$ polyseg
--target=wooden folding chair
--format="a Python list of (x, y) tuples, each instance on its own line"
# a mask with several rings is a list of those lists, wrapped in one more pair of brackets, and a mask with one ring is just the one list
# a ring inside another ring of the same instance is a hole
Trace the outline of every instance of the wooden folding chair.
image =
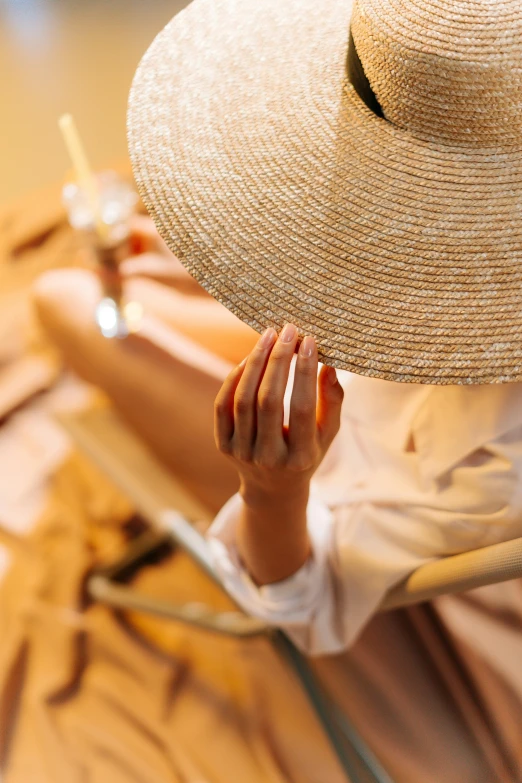
[[(182, 548), (214, 582), (223, 587), (209, 557), (206, 541), (189, 520), (209, 520), (209, 512), (190, 497), (110, 408), (98, 408), (60, 416), (60, 421), (74, 441), (129, 498), (137, 510), (151, 525), (150, 530), (134, 541), (120, 560), (93, 573), (88, 582), (88, 591), (93, 598), (120, 610), (141, 611), (202, 628), (211, 632), (242, 638), (266, 635), (294, 670), (337, 756), (351, 783), (392, 783), (391, 779), (354, 728), (322, 690), (305, 658), (284, 634), (269, 627), (241, 611), (218, 612), (200, 603), (177, 605), (145, 596), (123, 583), (122, 575), (137, 568), (144, 559), (167, 543)], [(432, 599), (443, 594), (454, 593), (522, 576), (522, 537), (514, 540), (431, 562), (419, 568), (386, 596), (380, 608), (384, 611)]]

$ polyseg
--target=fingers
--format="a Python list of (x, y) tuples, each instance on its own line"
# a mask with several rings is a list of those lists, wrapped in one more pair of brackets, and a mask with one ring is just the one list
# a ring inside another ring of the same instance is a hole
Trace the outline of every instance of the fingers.
[(277, 335), (274, 329), (268, 328), (259, 340), (247, 360), (244, 371), (237, 387), (234, 402), (234, 450), (237, 457), (241, 460), (249, 460), (251, 457), (257, 429), (257, 414), (256, 410), (258, 393)]
[[(269, 465), (271, 459), (276, 460), (287, 447), (283, 435), (283, 405), (290, 367), (298, 337), (297, 329), (292, 325), (287, 325), (277, 340), (276, 331), (268, 328), (249, 356), (229, 374), (216, 399), (215, 410), (215, 438), (218, 449), (243, 461), (250, 461), (254, 456)], [(342, 403), (344, 394), (334, 369), (324, 365), (317, 381), (318, 350), (312, 336), (303, 340), (298, 354), (291, 402), (287, 452), (292, 458), (294, 466), (299, 465), (304, 469), (316, 459), (315, 448), (318, 439), (322, 452), (326, 451), (339, 429)]]
[(290, 366), (298, 338), (297, 328), (291, 324), (286, 324), (273, 348), (260, 385), (257, 402), (257, 429), (256, 452), (260, 456), (264, 455), (268, 457), (280, 453), (283, 442), (283, 404), (285, 391), (288, 379)]
[(339, 430), (342, 404), (344, 396), (343, 390), (337, 378), (337, 374), (334, 368), (324, 365), (319, 375), (319, 381), (318, 385), (319, 389), (317, 415), (317, 422), (318, 434), (322, 448), (326, 451)]
[(145, 215), (135, 214), (130, 220), (130, 234), (131, 254), (136, 255), (149, 252), (157, 252), (163, 255), (170, 256), (171, 254), (165, 243), (159, 235), (151, 218)]
[(301, 344), (297, 359), (290, 409), (289, 432), (289, 446), (295, 464), (301, 463), (301, 468), (306, 468), (308, 464), (314, 457), (315, 438), (317, 425), (316, 417), (317, 395), (317, 370), (318, 362), (316, 345), (313, 337), (307, 335)]
[(129, 221), (130, 229), (130, 236), (132, 253), (137, 254), (157, 251), (160, 238), (152, 220), (147, 216), (139, 214), (134, 214)]
[(247, 359), (244, 359), (240, 364), (231, 371), (225, 380), (216, 398), (214, 408), (214, 436), (216, 445), (218, 450), (225, 454), (230, 453), (231, 443), (234, 432), (234, 398), (236, 390), (244, 371)]

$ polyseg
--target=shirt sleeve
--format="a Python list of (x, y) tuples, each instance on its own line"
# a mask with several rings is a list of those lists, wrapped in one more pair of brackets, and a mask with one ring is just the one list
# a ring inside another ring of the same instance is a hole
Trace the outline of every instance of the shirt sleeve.
[(226, 590), (246, 612), (273, 625), (284, 629), (297, 645), (304, 650), (317, 652), (328, 649), (341, 649), (334, 628), (336, 624), (335, 614), (338, 610), (335, 598), (336, 588), (328, 561), (333, 548), (332, 538), (334, 517), (329, 508), (312, 495), (307, 508), (308, 525), (312, 554), (304, 565), (292, 576), (280, 582), (257, 587), (242, 565), (236, 545), (236, 532), (242, 502), (240, 496), (235, 494), (220, 511), (207, 534), (214, 563)]
[(400, 501), (389, 502), (361, 501), (330, 508), (312, 492), (307, 512), (312, 553), (308, 561), (291, 577), (278, 583), (260, 587), (255, 585), (242, 565), (236, 545), (236, 531), (242, 500), (235, 495), (219, 513), (208, 533), (210, 545), (216, 567), (226, 589), (246, 612), (284, 630), (302, 651), (312, 655), (331, 654), (342, 651), (352, 644), (381, 603), (388, 590), (422, 564), (445, 555), (455, 554), (521, 534), (519, 503), (514, 503), (518, 481), (509, 456), (510, 438), (509, 434), (490, 450), (483, 448), (466, 456), (448, 472), (437, 476), (423, 492), (416, 492)]
[(257, 587), (241, 563), (236, 543), (236, 532), (242, 501), (237, 494), (220, 511), (207, 534), (214, 562), (226, 590), (246, 612), (284, 630), (299, 648), (310, 655), (336, 654), (350, 646), (379, 605), (387, 590), (399, 580), (429, 558), (425, 553), (408, 551), (401, 543), (389, 539), (381, 527), (394, 524), (392, 519), (386, 520), (381, 508), (374, 519), (376, 508), (366, 504), (332, 510), (313, 495), (307, 509), (308, 525), (312, 554), (306, 563), (292, 576), (280, 582)]

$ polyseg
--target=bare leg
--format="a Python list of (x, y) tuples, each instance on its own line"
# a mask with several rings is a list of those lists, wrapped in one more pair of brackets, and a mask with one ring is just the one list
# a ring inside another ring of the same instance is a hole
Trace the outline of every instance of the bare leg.
[(35, 304), (42, 325), (67, 362), (86, 380), (103, 389), (114, 402), (119, 411), (190, 491), (212, 511), (216, 511), (237, 488), (237, 477), (229, 462), (216, 451), (213, 438), (213, 405), (216, 394), (230, 365), (156, 319), (147, 318), (142, 332), (122, 340), (107, 340), (100, 335), (94, 323), (94, 311), (100, 297), (99, 283), (94, 275), (82, 270), (60, 270), (48, 273), (41, 278), (35, 290)]
[(125, 291), (128, 298), (139, 301), (143, 304), (145, 312), (153, 313), (161, 321), (222, 357), (235, 364), (239, 363), (252, 349), (259, 336), (256, 332), (238, 319), (222, 305), (207, 295), (201, 296), (187, 295), (171, 287), (165, 286), (155, 280), (139, 277), (127, 279), (125, 285)]

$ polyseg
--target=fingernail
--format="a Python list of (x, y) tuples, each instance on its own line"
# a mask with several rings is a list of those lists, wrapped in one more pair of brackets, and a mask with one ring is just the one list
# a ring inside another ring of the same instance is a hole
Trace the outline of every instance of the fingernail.
[(327, 378), (328, 382), (332, 385), (334, 385), (337, 381), (337, 376), (335, 368), (331, 367), (328, 367)]
[(285, 343), (289, 343), (296, 337), (297, 333), (296, 327), (291, 324), (287, 324), (282, 331), (280, 336), (280, 340)]
[(276, 334), (273, 328), (270, 327), (265, 330), (259, 341), (259, 347), (264, 348), (268, 348), (273, 342)]
[(315, 339), (311, 336), (306, 336), (302, 342), (300, 348), (300, 353), (302, 357), (310, 358), (313, 354), (315, 347)]

